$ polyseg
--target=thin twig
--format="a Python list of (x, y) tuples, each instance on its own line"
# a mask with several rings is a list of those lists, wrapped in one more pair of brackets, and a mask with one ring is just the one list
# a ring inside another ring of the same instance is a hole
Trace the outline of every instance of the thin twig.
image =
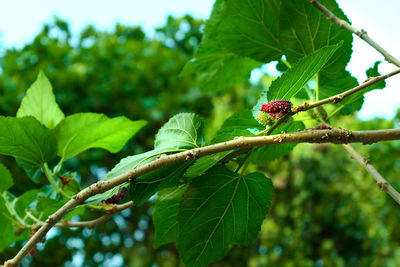
[(257, 146), (276, 145), (291, 143), (300, 143), (304, 142), (313, 143), (338, 143), (336, 144), (359, 142), (368, 144), (379, 141), (400, 140), (400, 129), (395, 129), (368, 131), (351, 131), (340, 128), (336, 128), (330, 130), (308, 131), (267, 136), (255, 137), (238, 137), (233, 140), (212, 145), (193, 149), (178, 153), (162, 157), (142, 166), (138, 167), (112, 179), (105, 181), (100, 181), (82, 190), (47, 219), (40, 229), (30, 238), (13, 259), (11, 259), (4, 263), (5, 266), (16, 266), (37, 242), (41, 241), (47, 232), (72, 209), (79, 205), (88, 198), (92, 196), (106, 191), (125, 182), (130, 181), (140, 176), (149, 172), (174, 163), (196, 159), (203, 156), (234, 149)]
[(400, 61), (393, 56), (374, 41), (368, 36), (366, 31), (362, 29), (361, 28), (361, 32), (352, 26), (346, 21), (341, 19), (336, 16), (327, 8), (319, 2), (316, 0), (310, 0), (308, 1), (312, 4), (328, 17), (326, 18), (339, 26), (340, 28), (345, 29), (355, 34), (360, 38), (366, 42), (384, 56), (385, 60), (399, 67), (400, 67)]
[[(93, 220), (87, 221), (75, 222), (67, 220), (62, 220), (62, 222), (61, 223), (57, 223), (53, 226), (55, 227), (86, 227), (90, 229), (94, 228), (97, 224), (104, 222), (112, 218), (115, 214), (133, 206), (134, 205), (133, 201), (130, 201), (120, 205), (112, 205), (108, 210), (109, 213), (98, 218)], [(25, 210), (26, 213), (31, 219), (35, 221), (37, 225), (41, 226), (45, 224), (46, 223), (38, 219), (34, 216), (27, 210)]]
[(381, 190), (386, 191), (399, 205), (400, 203), (400, 195), (382, 176), (373, 166), (367, 158), (361, 156), (352, 146), (347, 144), (342, 145), (345, 149), (362, 167), (366, 169), (376, 181), (378, 186)]
[(295, 112), (305, 111), (328, 103), (335, 103), (335, 104), (340, 102), (346, 97), (359, 91), (380, 81), (383, 80), (400, 73), (400, 69), (396, 70), (386, 74), (370, 78), (360, 85), (339, 94), (326, 98), (322, 100), (310, 103), (306, 102), (293, 108), (292, 111)]

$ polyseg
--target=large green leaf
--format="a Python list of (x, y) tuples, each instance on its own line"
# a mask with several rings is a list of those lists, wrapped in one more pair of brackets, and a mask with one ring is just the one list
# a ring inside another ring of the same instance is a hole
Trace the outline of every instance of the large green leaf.
[[(376, 77), (381, 75), (378, 70), (379, 65), (383, 62), (380, 61), (376, 61), (373, 67), (369, 68), (366, 72), (368, 78)], [(376, 89), (382, 89), (386, 87), (386, 82), (385, 80), (381, 80), (381, 81), (372, 85), (368, 87), (367, 91), (373, 90)]]
[(206, 24), (203, 37), (199, 47), (193, 59), (188, 62), (183, 69), (180, 75), (197, 74), (200, 87), (208, 91), (217, 91), (233, 85), (248, 81), (251, 70), (260, 65), (260, 63), (248, 58), (239, 57), (233, 52), (226, 48), (218, 42), (219, 30), (218, 31), (219, 24), (224, 20), (221, 18), (222, 0), (217, 0), (215, 3), (210, 17)]
[(49, 129), (54, 128), (64, 117), (63, 113), (57, 104), (53, 92), (52, 87), (49, 81), (41, 70), (36, 80), (27, 91), (26, 94), (22, 100), (20, 107), (17, 112), (17, 117), (33, 116)]
[[(258, 164), (265, 164), (269, 162), (279, 158), (289, 153), (297, 144), (287, 144), (283, 145), (271, 145), (258, 148), (256, 152), (253, 157), (253, 160)], [(293, 121), (283, 125), (274, 131), (273, 130), (272, 135), (281, 133), (282, 131), (289, 132), (295, 132), (305, 129), (304, 123), (299, 121)]]
[(155, 230), (154, 243), (154, 247), (158, 248), (162, 245), (176, 241), (176, 238), (178, 234), (178, 219), (179, 205), (182, 199), (183, 195), (187, 188), (188, 184), (184, 184), (174, 187), (169, 187), (162, 190), (158, 192), (157, 199), (155, 203), (154, 210), (152, 217), (153, 222)]
[(181, 205), (178, 217), (179, 231), (177, 242), (178, 251), (186, 266), (199, 267), (206, 266), (210, 263), (223, 257), (231, 245), (248, 245), (255, 239), (271, 204), (273, 193), (272, 181), (259, 173), (253, 173), (242, 176), (223, 167), (214, 167), (209, 173), (193, 181), (185, 193)]
[(32, 116), (20, 118), (0, 116), (0, 154), (12, 156), (27, 166), (33, 167), (40, 166), (44, 163), (54, 158), (56, 154), (56, 144), (54, 136), (52, 132), (41, 124)]
[(57, 154), (65, 160), (91, 148), (101, 148), (106, 149), (113, 153), (118, 152), (132, 136), (138, 132), (147, 123), (144, 121), (132, 121), (124, 117), (119, 117), (111, 119), (102, 114), (90, 113), (79, 113), (67, 117), (54, 129), (57, 137)]
[(323, 47), (305, 57), (300, 60), (291, 68), (275, 80), (272, 83), (267, 94), (269, 99), (265, 103), (272, 100), (279, 99), (289, 99), (293, 96), (297, 94), (312, 77), (320, 71), (322, 67), (326, 64), (340, 46), (341, 45), (333, 45), (324, 47)]
[(0, 163), (0, 194), (11, 187), (14, 184), (11, 173), (9, 171), (4, 165)]
[(281, 0), (254, 0), (250, 1), (236, 0), (230, 0), (224, 1), (221, 16), (218, 17), (221, 22), (218, 28), (219, 35), (218, 35), (221, 45), (241, 56), (247, 56), (259, 61), (266, 63), (271, 61), (280, 59), (282, 55), (282, 50), (280, 44), (278, 33), (279, 19)]
[[(345, 41), (341, 48), (337, 50), (330, 60), (321, 71), (321, 76), (328, 76), (332, 78), (340, 77), (350, 59), (352, 51), (352, 42), (353, 38), (351, 33), (347, 30), (341, 29), (334, 23), (326, 19), (326, 16), (306, 0), (282, 0), (280, 19), (280, 37), (284, 52), (289, 62), (294, 63), (301, 58), (314, 52), (323, 47), (336, 44), (342, 41)], [(333, 12), (338, 17), (347, 21), (348, 20), (337, 4), (335, 0), (322, 0), (320, 2)]]
[(181, 113), (172, 117), (158, 132), (155, 139), (154, 149), (190, 149), (203, 146), (205, 142), (204, 137), (204, 127), (203, 120), (197, 115), (193, 113)]

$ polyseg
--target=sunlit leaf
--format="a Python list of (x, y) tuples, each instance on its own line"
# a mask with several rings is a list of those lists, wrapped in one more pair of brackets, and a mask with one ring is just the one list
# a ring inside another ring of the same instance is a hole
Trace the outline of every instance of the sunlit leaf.
[(203, 133), (204, 129), (203, 121), (198, 115), (191, 113), (181, 113), (172, 117), (158, 132), (155, 138), (155, 142), (154, 149), (190, 149), (198, 147), (203, 146), (205, 142)]
[(45, 126), (50, 129), (54, 128), (64, 117), (63, 113), (57, 104), (53, 92), (52, 87), (49, 81), (41, 70), (36, 80), (27, 91), (26, 94), (22, 100), (20, 107), (17, 112), (17, 117), (33, 116)]
[(90, 113), (79, 113), (66, 117), (55, 129), (57, 140), (58, 155), (65, 160), (91, 148), (102, 148), (114, 153), (118, 152), (132, 136), (136, 134), (146, 123), (145, 121), (132, 121), (124, 117), (119, 117), (111, 119), (102, 114)]

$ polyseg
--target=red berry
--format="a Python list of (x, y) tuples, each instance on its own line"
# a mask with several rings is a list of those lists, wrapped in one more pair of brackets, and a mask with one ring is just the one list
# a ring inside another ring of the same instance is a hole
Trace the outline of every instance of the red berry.
[(124, 191), (122, 188), (117, 194), (104, 201), (105, 204), (119, 204), (122, 200), (124, 196)]
[(324, 124), (320, 125), (319, 125), (313, 128), (315, 130), (324, 130), (329, 129), (331, 128)]
[(265, 104), (263, 104), (260, 109), (260, 111), (267, 113), (271, 113), (274, 114), (278, 113), (282, 113), (282, 115), (286, 114), (291, 110), (292, 104), (290, 101), (284, 100), (275, 100)]

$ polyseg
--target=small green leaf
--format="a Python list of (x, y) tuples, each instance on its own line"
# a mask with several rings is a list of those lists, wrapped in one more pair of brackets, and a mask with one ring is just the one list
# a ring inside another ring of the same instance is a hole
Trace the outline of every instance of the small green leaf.
[(232, 245), (248, 245), (255, 239), (261, 227), (262, 222), (266, 215), (271, 204), (273, 193), (272, 181), (259, 173), (253, 173), (242, 176), (223, 167), (214, 167), (209, 173), (193, 181), (185, 193), (183, 198), (178, 216), (179, 233), (177, 239), (177, 248), (186, 266), (203, 267), (223, 257)]
[(178, 234), (178, 219), (179, 205), (182, 199), (183, 195), (189, 185), (185, 184), (174, 187), (166, 188), (158, 192), (157, 199), (155, 203), (154, 210), (152, 217), (155, 230), (154, 247), (157, 248), (162, 245), (170, 243), (175, 242)]
[(35, 202), (40, 191), (41, 190), (36, 189), (32, 189), (25, 192), (17, 198), (15, 200), (14, 208), (16, 212), (19, 216), (20, 218), (24, 218), (26, 215), (25, 210), (27, 209), (29, 210), (30, 209), (30, 205), (34, 203), (32, 202)]
[(22, 100), (21, 105), (17, 112), (17, 117), (33, 116), (45, 126), (50, 129), (54, 128), (64, 117), (63, 113), (57, 104), (53, 92), (52, 87), (49, 81), (41, 70), (36, 80), (27, 91), (26, 94)]
[(0, 154), (11, 156), (17, 159), (26, 166), (35, 167), (39, 166), (55, 157), (56, 147), (55, 137), (52, 132), (41, 124), (32, 116), (20, 118), (0, 116)]
[[(340, 77), (350, 59), (352, 52), (352, 44), (353, 38), (351, 32), (340, 28), (333, 22), (326, 19), (326, 15), (321, 12), (316, 8), (307, 0), (282, 0), (279, 29), (280, 31), (280, 39), (284, 53), (288, 61), (293, 64), (302, 58), (315, 52), (320, 48), (331, 45), (335, 45), (343, 41), (343, 45), (333, 55), (321, 71), (321, 76), (326, 76), (332, 78), (336, 78)], [(320, 2), (340, 18), (348, 22), (350, 22), (334, 0), (321, 0)]]
[(0, 194), (10, 188), (14, 184), (11, 173), (9, 171), (4, 165), (0, 163)]
[(278, 34), (280, 7), (280, 0), (255, 0), (249, 1), (235, 0), (223, 1), (221, 16), (218, 17), (220, 21), (218, 28), (218, 37), (222, 46), (227, 48), (232, 51), (241, 56), (247, 56), (261, 62), (267, 63), (274, 60), (278, 60), (282, 57), (282, 52)]
[(204, 126), (203, 121), (198, 115), (191, 113), (181, 113), (172, 117), (158, 132), (155, 139), (154, 149), (190, 149), (203, 146), (205, 142), (204, 137)]
[[(279, 158), (289, 153), (297, 144), (286, 144), (284, 145), (271, 145), (258, 148), (253, 158), (256, 163), (261, 165)], [(292, 122), (284, 124), (280, 127), (272, 132), (272, 135), (281, 133), (281, 131), (290, 132), (295, 132), (305, 129), (304, 123), (299, 121), (292, 121)]]
[(320, 71), (322, 67), (326, 64), (341, 44), (336, 45), (328, 46), (321, 48), (315, 52), (303, 58), (293, 65), (293, 67), (272, 82), (267, 94), (269, 100), (265, 100), (265, 103), (277, 99), (285, 99), (287, 100), (298, 93), (311, 78)]
[[(7, 208), (7, 204), (10, 208), (11, 203), (6, 202), (5, 192), (2, 193), (4, 194), (0, 194), (0, 229), (2, 229), (1, 239), (0, 246), (0, 252), (1, 252), (8, 247), (13, 243), (19, 240), (27, 239), (29, 236), (29, 230), (23, 230), (23, 228), (18, 228), (20, 227), (18, 222), (9, 212)], [(17, 234), (16, 231), (17, 229), (22, 230), (22, 234), (21, 232)]]
[(145, 121), (132, 121), (124, 117), (119, 117), (111, 119), (102, 114), (90, 113), (79, 113), (66, 117), (55, 129), (57, 140), (58, 155), (64, 160), (74, 156), (90, 148), (102, 148), (114, 153), (118, 152), (132, 136), (136, 134), (146, 123)]
[[(366, 72), (368, 78), (376, 77), (381, 75), (378, 70), (378, 66), (383, 62), (380, 61), (376, 61), (373, 67), (369, 68)], [(386, 87), (386, 81), (384, 80), (379, 81), (379, 82), (372, 85), (368, 87), (368, 91), (376, 89), (382, 89)]]
[(184, 173), (189, 165), (193, 162), (181, 162), (175, 164), (158, 169), (135, 179), (131, 184), (129, 192), (132, 200), (136, 205), (140, 205), (147, 201), (158, 191), (167, 188), (174, 187), (180, 184)]

